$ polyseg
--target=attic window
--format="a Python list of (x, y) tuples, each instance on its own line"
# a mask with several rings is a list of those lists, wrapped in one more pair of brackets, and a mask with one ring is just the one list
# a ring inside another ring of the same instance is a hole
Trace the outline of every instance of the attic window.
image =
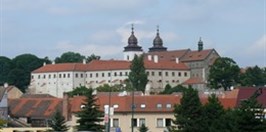
[(166, 108), (171, 108), (173, 106), (170, 104), (166, 104)]
[(85, 108), (85, 105), (81, 105), (80, 108), (83, 109)]
[(119, 107), (119, 105), (118, 104), (114, 104), (113, 107), (114, 109), (115, 107), (115, 109)]
[(157, 104), (157, 108), (162, 108), (162, 104)]
[(140, 106), (141, 108), (145, 108), (147, 106), (145, 104), (141, 104)]

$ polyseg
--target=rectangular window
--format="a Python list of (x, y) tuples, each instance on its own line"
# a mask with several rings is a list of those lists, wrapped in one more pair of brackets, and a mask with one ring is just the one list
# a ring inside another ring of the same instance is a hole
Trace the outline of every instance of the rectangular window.
[(70, 73), (68, 73), (68, 78), (70, 78)]
[(98, 73), (96, 73), (96, 77), (98, 77)]
[(49, 74), (48, 76), (49, 80), (51, 78), (51, 74)]
[(163, 127), (163, 118), (157, 118), (157, 127)]
[(125, 75), (128, 76), (128, 72), (125, 72)]
[[(133, 120), (133, 127), (137, 127), (137, 119), (135, 117)], [(131, 123), (132, 123), (132, 122), (131, 121)], [(131, 124), (131, 126), (132, 126), (132, 125)]]
[(108, 77), (112, 76), (111, 75), (110, 71), (108, 74)]
[(59, 74), (59, 78), (61, 78), (61, 74)]
[(146, 72), (149, 77), (149, 72), (148, 71)]
[(187, 77), (187, 72), (184, 72), (184, 76)]
[(32, 74), (31, 78), (34, 79), (34, 76)]
[(157, 104), (157, 108), (162, 108), (162, 104)]
[(145, 118), (140, 118), (139, 121), (139, 127), (143, 126), (141, 125), (144, 124), (145, 126)]
[(172, 72), (172, 76), (174, 77), (175, 76), (175, 72)]
[(103, 72), (102, 75), (103, 78), (105, 76)]
[(54, 74), (54, 78), (56, 78), (56, 74)]
[(92, 74), (91, 72), (90, 75), (91, 79), (93, 75)]
[(38, 79), (40, 79), (40, 75), (38, 75)]
[(154, 72), (152, 72), (152, 76), (154, 76)]
[(83, 78), (83, 74), (81, 72), (80, 77)]
[(43, 75), (44, 80), (46, 77), (46, 75)]
[(118, 73), (114, 72), (114, 76), (117, 76), (117, 74)]
[(78, 78), (78, 74), (76, 72), (75, 77)]
[(168, 76), (168, 72), (165, 72), (165, 76)]
[(120, 76), (122, 76), (122, 72), (120, 72)]
[(66, 78), (66, 74), (63, 74), (63, 78)]
[(165, 126), (167, 127), (171, 126), (172, 119), (168, 118), (166, 118), (165, 121)]
[(162, 72), (158, 72), (158, 75), (161, 76), (162, 74)]
[(114, 118), (113, 121), (113, 127), (119, 127), (119, 119), (118, 118)]
[(172, 106), (171, 104), (166, 104), (166, 108), (170, 109)]
[(178, 76), (181, 77), (181, 72), (178, 72)]

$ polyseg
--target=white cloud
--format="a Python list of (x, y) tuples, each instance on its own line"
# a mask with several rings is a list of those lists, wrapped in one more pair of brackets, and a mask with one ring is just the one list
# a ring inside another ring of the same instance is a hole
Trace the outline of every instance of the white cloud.
[(68, 41), (60, 41), (62, 42), (58, 42), (58, 44), (56, 46), (56, 50), (59, 52), (63, 53), (69, 51), (77, 52), (83, 55), (88, 56), (92, 54), (92, 53), (98, 55), (99, 55), (103, 58), (105, 58), (109, 56), (115, 56), (117, 54), (121, 53), (121, 48), (116, 48), (118, 47), (122, 47), (122, 45), (107, 45), (89, 44), (85, 44), (81, 45), (77, 44), (74, 44)]
[(249, 47), (248, 46), (247, 53), (251, 55), (256, 55), (260, 54), (260, 55), (266, 52), (266, 34), (265, 34), (257, 40)]

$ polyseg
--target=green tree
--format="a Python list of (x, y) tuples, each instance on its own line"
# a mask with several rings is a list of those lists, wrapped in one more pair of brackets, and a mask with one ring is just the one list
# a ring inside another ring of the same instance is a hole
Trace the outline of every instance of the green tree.
[(1, 129), (2, 128), (6, 125), (7, 121), (0, 119), (0, 131)]
[(8, 81), (8, 77), (7, 79), (8, 73), (11, 72), (9, 71), (13, 69), (13, 65), (12, 64), (11, 59), (8, 58), (3, 56), (0, 56), (0, 85), (4, 85), (3, 84)]
[(85, 58), (86, 57), (78, 53), (72, 52), (68, 51), (70, 52), (66, 52), (61, 55), (61, 56), (56, 58), (55, 61), (57, 63), (72, 63), (83, 62), (83, 58), (84, 60)]
[(99, 105), (96, 104), (96, 99), (95, 95), (91, 94), (93, 93), (93, 90), (91, 89), (89, 89), (89, 93), (85, 94), (86, 98), (84, 101), (85, 102), (84, 105), (85, 107), (79, 112), (75, 115), (79, 118), (77, 121), (78, 125), (75, 127), (79, 130), (77, 131), (92, 131), (103, 132), (104, 126), (100, 124), (103, 120), (103, 112), (99, 110)]
[(93, 60), (100, 60), (101, 57), (94, 54), (92, 54), (86, 58), (86, 62), (89, 62)]
[(219, 130), (218, 127), (215, 122), (219, 122), (221, 119), (221, 118), (225, 113), (225, 111), (223, 107), (218, 99), (215, 94), (212, 94), (212, 95), (208, 97), (208, 101), (203, 107), (202, 120), (203, 118), (202, 122), (204, 122), (203, 125), (203, 129), (207, 132), (212, 132), (218, 130)]
[(97, 92), (121, 92), (125, 90), (126, 90), (123, 86), (122, 84), (116, 84), (112, 86), (108, 85), (109, 84), (105, 84), (96, 88), (97, 90)]
[(257, 66), (253, 67), (249, 67), (245, 72), (246, 73), (242, 73), (240, 77), (240, 82), (242, 86), (262, 86), (266, 84), (264, 80), (264, 73), (263, 69), (262, 69)]
[(8, 79), (8, 83), (11, 84), (15, 85), (17, 87), (23, 92), (25, 92), (30, 81), (30, 76), (28, 72), (25, 72), (25, 70), (16, 68), (17, 69), (12, 69), (9, 73), (7, 77)]
[(140, 128), (139, 129), (138, 128), (139, 132), (148, 132), (149, 129), (147, 129), (149, 128), (144, 125), (146, 124), (142, 124)]
[(220, 88), (224, 88), (224, 90), (229, 90), (231, 86), (232, 86), (236, 85), (239, 79), (240, 69), (233, 59), (225, 57), (221, 57), (221, 58), (216, 59), (214, 63), (211, 67), (210, 70), (209, 78), (208, 79), (210, 87), (216, 89)]
[(61, 113), (61, 111), (57, 110), (56, 111), (51, 119), (51, 120), (49, 124), (49, 126), (54, 130), (52, 131), (63, 132), (68, 131), (69, 127), (65, 124), (66, 122), (65, 118)]
[(68, 96), (72, 97), (76, 95), (77, 96), (84, 96), (88, 94), (91, 90), (88, 88), (84, 86), (81, 86), (77, 87), (73, 90), (67, 93), (68, 95)]
[(173, 124), (174, 124), (178, 127), (172, 127), (170, 130), (170, 131), (175, 132), (179, 131), (186, 132), (203, 132), (202, 121), (201, 114), (202, 116), (202, 105), (201, 103), (198, 95), (198, 91), (193, 89), (194, 88), (189, 87), (188, 89), (183, 92), (183, 96), (181, 100), (179, 105), (175, 105), (174, 111), (174, 115), (175, 119), (173, 120)]
[(164, 91), (159, 94), (171, 94), (175, 92), (182, 92), (187, 89), (187, 88), (181, 85), (178, 85), (172, 88), (168, 83), (165, 87)]
[(141, 91), (144, 93), (145, 93), (145, 88), (148, 81), (148, 76), (145, 69), (144, 64), (144, 56), (142, 55), (138, 57), (136, 54), (134, 58), (132, 61), (130, 68), (129, 79), (133, 86), (133, 88), (137, 88), (135, 89)]

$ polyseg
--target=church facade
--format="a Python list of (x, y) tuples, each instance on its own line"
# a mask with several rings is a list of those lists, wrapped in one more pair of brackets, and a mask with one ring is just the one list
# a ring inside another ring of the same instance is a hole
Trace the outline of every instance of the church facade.
[(123, 84), (128, 77), (130, 70), (131, 61), (132, 61), (135, 55), (144, 55), (144, 63), (149, 81), (146, 87), (147, 92), (157, 92), (162, 91), (167, 84), (172, 86), (181, 85), (189, 86), (190, 85), (198, 89), (204, 89), (206, 86), (210, 67), (219, 56), (219, 54), (213, 49), (203, 49), (203, 43), (201, 38), (198, 43), (198, 50), (185, 49), (168, 51), (166, 47), (163, 46), (163, 41), (159, 34), (159, 29), (157, 29), (156, 36), (153, 41), (153, 45), (146, 54), (144, 53), (142, 47), (138, 45), (138, 41), (134, 33), (134, 29), (132, 25), (132, 31), (130, 36), (128, 39), (128, 45), (124, 49), (124, 60), (94, 60), (89, 63), (71, 63), (49, 64), (43, 66), (33, 71), (31, 75), (31, 82), (29, 88), (30, 93), (38, 94), (43, 93), (52, 95), (58, 97), (63, 97), (63, 92), (71, 91), (75, 88), (81, 86), (85, 86), (89, 88), (94, 88), (106, 84), (112, 85), (119, 84)]

